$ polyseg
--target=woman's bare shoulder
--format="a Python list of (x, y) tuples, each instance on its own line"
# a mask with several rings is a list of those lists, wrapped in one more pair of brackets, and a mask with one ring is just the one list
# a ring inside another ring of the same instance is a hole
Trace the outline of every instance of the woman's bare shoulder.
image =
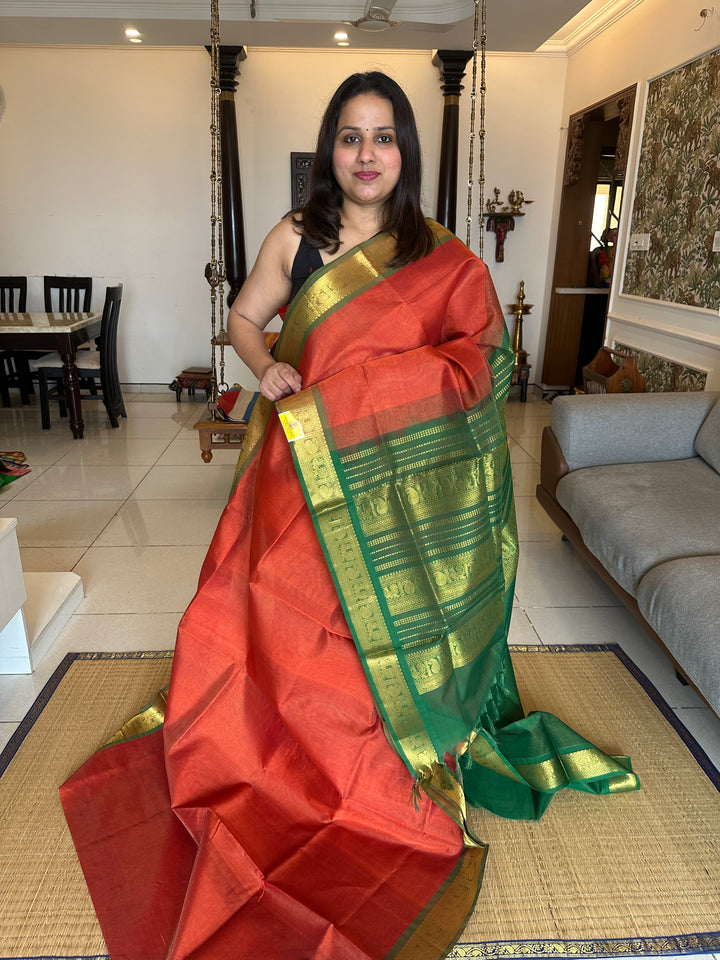
[(266, 238), (265, 242), (269, 242), (275, 246), (284, 246), (295, 247), (299, 244), (302, 233), (302, 225), (289, 215), (271, 229)]
[(288, 215), (271, 229), (263, 242), (259, 259), (270, 260), (281, 263), (285, 274), (289, 276), (292, 263), (298, 248), (302, 234), (301, 227)]

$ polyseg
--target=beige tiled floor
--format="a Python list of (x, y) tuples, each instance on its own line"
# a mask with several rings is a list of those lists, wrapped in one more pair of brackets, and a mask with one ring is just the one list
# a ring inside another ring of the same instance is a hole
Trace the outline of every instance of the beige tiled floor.
[[(100, 406), (86, 406), (86, 438), (76, 442), (54, 410), (52, 430), (41, 431), (37, 406), (0, 409), (0, 449), (23, 449), (33, 470), (28, 476), (0, 490), (0, 516), (16, 516), (24, 570), (75, 570), (82, 578), (86, 597), (34, 675), (0, 677), (0, 748), (5, 743), (64, 654), (71, 650), (119, 650), (171, 648), (180, 616), (194, 594), (201, 563), (226, 500), (235, 461), (234, 453), (216, 450), (211, 465), (201, 462), (198, 440), (192, 426), (202, 406), (186, 398), (178, 405), (169, 391), (125, 396), (129, 418), (112, 431)], [(534, 495), (539, 476), (540, 436), (552, 408), (536, 396), (524, 404), (511, 397), (507, 410), (521, 551), (510, 639), (512, 643), (618, 643), (624, 646), (720, 767), (720, 724), (694, 693), (677, 681), (670, 663), (610, 591), (576, 555), (539, 506)]]

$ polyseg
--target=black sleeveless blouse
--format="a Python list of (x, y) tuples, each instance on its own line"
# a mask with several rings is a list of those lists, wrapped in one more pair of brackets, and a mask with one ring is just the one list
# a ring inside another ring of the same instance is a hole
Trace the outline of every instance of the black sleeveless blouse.
[(291, 268), (291, 281), (292, 285), (290, 299), (292, 301), (312, 272), (323, 265), (320, 250), (310, 245), (303, 235)]

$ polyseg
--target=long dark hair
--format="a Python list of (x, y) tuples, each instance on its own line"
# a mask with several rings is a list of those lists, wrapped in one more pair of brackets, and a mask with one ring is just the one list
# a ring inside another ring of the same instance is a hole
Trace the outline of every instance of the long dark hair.
[(421, 210), (420, 199), (422, 170), (420, 145), (413, 110), (404, 92), (396, 82), (380, 71), (353, 74), (340, 85), (332, 97), (324, 114), (319, 131), (314, 161), (311, 170), (308, 199), (305, 205), (292, 211), (293, 221), (299, 226), (311, 245), (335, 253), (339, 248), (340, 210), (344, 196), (333, 172), (333, 153), (340, 114), (345, 103), (361, 94), (375, 94), (389, 101), (392, 106), (398, 146), (401, 157), (401, 168), (398, 182), (382, 209), (382, 228), (395, 236), (397, 244), (396, 255), (388, 265), (394, 267), (401, 266), (427, 255), (434, 248), (434, 238)]

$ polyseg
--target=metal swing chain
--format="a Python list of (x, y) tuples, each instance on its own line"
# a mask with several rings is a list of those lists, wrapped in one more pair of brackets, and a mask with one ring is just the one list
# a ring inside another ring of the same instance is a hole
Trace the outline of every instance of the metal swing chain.
[(486, 80), (487, 20), (487, 0), (474, 0), (475, 11), (474, 16), (473, 56), (469, 153), (466, 245), (470, 248), (471, 238), (473, 191), (473, 179), (477, 86), (477, 70), (478, 48), (481, 53), (480, 86), (480, 129), (478, 133), (479, 147), (479, 233), (478, 243), (479, 257), (483, 258), (484, 248), (483, 215), (485, 184), (485, 114)]
[[(222, 186), (221, 166), (220, 91), (219, 49), (220, 43), (219, 0), (211, 0), (211, 23), (210, 27), (211, 49), (211, 121), (210, 125), (211, 143), (211, 257), (206, 274), (210, 285), (212, 340), (212, 403), (215, 404), (221, 387), (228, 388), (225, 378), (225, 362), (224, 353), (225, 337), (224, 314), (224, 285), (226, 280), (223, 249)], [(216, 359), (216, 348), (218, 344), (220, 353), (219, 374)]]

